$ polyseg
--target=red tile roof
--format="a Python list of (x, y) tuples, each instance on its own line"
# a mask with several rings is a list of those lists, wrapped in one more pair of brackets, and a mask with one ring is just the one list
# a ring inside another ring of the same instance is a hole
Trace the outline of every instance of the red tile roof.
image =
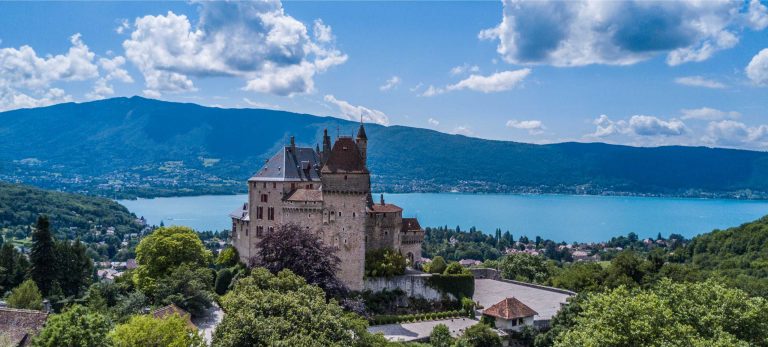
[(339, 137), (334, 144), (328, 159), (321, 171), (323, 174), (330, 173), (368, 173), (368, 172), (358, 147), (354, 140), (350, 137)]
[(6, 335), (10, 340), (12, 346), (29, 346), (31, 340), (43, 327), (48, 316), (47, 312), (31, 310), (7, 308), (0, 308), (0, 332)]
[(421, 227), (417, 219), (415, 218), (403, 218), (402, 221), (402, 226), (401, 230), (402, 232), (413, 231), (420, 231)]
[(482, 314), (509, 320), (519, 318), (531, 317), (537, 315), (538, 313), (514, 297), (507, 298), (499, 302), (484, 310)]
[(403, 209), (396, 205), (392, 204), (374, 204), (369, 207), (369, 212), (384, 213), (402, 212), (404, 210)]
[(286, 198), (287, 201), (297, 201), (301, 202), (302, 201), (319, 202), (323, 201), (322, 191), (313, 189), (307, 189), (301, 188), (303, 189), (296, 189), (291, 195)]

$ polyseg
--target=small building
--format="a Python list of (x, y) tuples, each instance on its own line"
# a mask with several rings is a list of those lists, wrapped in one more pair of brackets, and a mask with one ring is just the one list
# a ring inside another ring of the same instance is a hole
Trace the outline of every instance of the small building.
[(39, 332), (43, 327), (48, 317), (48, 313), (43, 311), (7, 308), (3, 307), (0, 310), (0, 335), (10, 343), (9, 347), (23, 347), (31, 345), (31, 341)]
[(505, 331), (520, 331), (525, 326), (534, 326), (534, 318), (538, 313), (514, 297), (510, 297), (503, 300), (484, 310), (482, 315), (490, 317), (495, 320), (495, 324), (496, 328)]

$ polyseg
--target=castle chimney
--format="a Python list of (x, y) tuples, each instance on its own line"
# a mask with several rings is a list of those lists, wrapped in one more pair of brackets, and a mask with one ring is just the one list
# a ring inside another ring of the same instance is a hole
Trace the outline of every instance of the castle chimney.
[(295, 147), (296, 149), (295, 142), (295, 137), (293, 136), (290, 137), (290, 142), (291, 150), (294, 154), (295, 152)]
[(385, 205), (385, 202), (383, 194), (381, 194), (380, 197), (380, 203), (381, 205)]
[(363, 123), (362, 115), (359, 129), (357, 134), (356, 143), (360, 152), (363, 163), (367, 168), (367, 137)]

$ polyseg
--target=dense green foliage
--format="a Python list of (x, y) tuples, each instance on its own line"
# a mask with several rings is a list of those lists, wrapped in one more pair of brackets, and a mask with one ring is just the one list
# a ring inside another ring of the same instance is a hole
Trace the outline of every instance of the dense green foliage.
[(475, 324), (464, 331), (458, 342), (458, 346), (483, 347), (502, 347), (502, 342), (498, 334), (485, 324)]
[(163, 305), (172, 303), (188, 312), (193, 316), (197, 317), (205, 313), (205, 310), (211, 306), (213, 298), (212, 292), (213, 274), (210, 270), (204, 267), (197, 267), (189, 263), (184, 263), (175, 268), (168, 276), (162, 277), (157, 280), (152, 295), (157, 304)]
[(215, 292), (220, 295), (224, 295), (229, 288), (233, 278), (232, 270), (225, 268), (218, 271), (215, 282)]
[(538, 256), (525, 253), (508, 254), (502, 258), (499, 264), (499, 268), (503, 278), (528, 282), (539, 283), (545, 283), (549, 278), (551, 270), (549, 265), (547, 259), (542, 256)]
[(367, 323), (360, 317), (355, 314), (344, 312), (334, 299), (327, 303), (324, 293), (319, 287), (308, 285), (306, 281), (289, 270), (283, 270), (273, 276), (267, 269), (257, 268), (252, 271), (251, 276), (238, 281), (233, 289), (222, 300), (222, 307), (227, 313), (214, 335), (213, 347), (238, 346), (364, 346), (371, 337), (366, 330)]
[(339, 271), (341, 261), (336, 254), (336, 249), (325, 244), (317, 234), (295, 224), (285, 224), (279, 226), (272, 232), (266, 233), (258, 245), (259, 249), (256, 257), (251, 260), (251, 265), (265, 268), (274, 274), (286, 269), (303, 278), (310, 284), (316, 285), (323, 289), (330, 296), (341, 297), (348, 290), (336, 276)]
[(768, 216), (753, 222), (725, 230), (718, 230), (695, 237), (682, 253), (685, 261), (708, 276), (716, 276), (726, 280), (729, 284), (745, 290), (753, 294), (768, 297)]
[(223, 267), (229, 267), (234, 266), (238, 264), (240, 260), (238, 252), (236, 248), (232, 246), (228, 246), (221, 250), (216, 260), (216, 265)]
[(365, 277), (389, 277), (404, 274), (406, 267), (406, 260), (404, 256), (398, 252), (390, 248), (384, 248), (380, 249), (367, 250), (365, 257)]
[(475, 287), (474, 282), (474, 276), (470, 274), (451, 275), (433, 274), (427, 281), (427, 285), (443, 293), (451, 294), (457, 299), (473, 296)]
[(711, 281), (688, 284), (674, 283), (665, 278), (650, 290), (631, 291), (623, 287), (600, 294), (594, 294), (583, 302), (582, 312), (575, 318), (572, 328), (561, 332), (555, 339), (555, 346), (747, 346), (768, 346), (768, 302), (762, 298), (751, 298), (741, 290), (728, 288), (719, 283)]
[(19, 252), (11, 243), (4, 243), (0, 249), (0, 295), (6, 291), (11, 289), (17, 286), (23, 282), (28, 270), (29, 262), (26, 257)]
[(117, 325), (109, 335), (114, 347), (146, 347), (150, 346), (181, 347), (201, 347), (205, 346), (204, 342), (195, 329), (189, 326), (185, 320), (177, 315), (172, 315), (162, 318), (157, 318), (147, 315), (138, 315), (133, 317), (126, 323)]
[[(117, 194), (150, 196), (244, 191), (242, 183), (271, 152), (276, 145), (287, 143), (287, 134), (294, 134), (299, 144), (315, 145), (324, 127), (334, 129), (338, 124), (346, 135), (357, 127), (356, 122), (271, 110), (225, 109), (144, 99), (139, 97), (124, 97), (78, 104), (70, 103), (41, 108), (0, 112), (0, 158), (4, 163), (0, 173), (45, 186), (95, 192), (110, 196)], [(743, 190), (768, 191), (768, 153), (736, 150), (684, 147), (640, 148), (593, 143), (568, 143), (541, 145), (479, 139), (402, 126), (387, 127), (371, 124), (366, 126), (369, 140), (369, 168), (377, 174), (373, 181), (376, 190), (399, 191), (448, 191), (453, 188), (465, 191), (550, 192), (568, 193), (609, 191), (702, 195)], [(174, 177), (178, 172), (158, 170), (170, 161), (181, 162), (187, 176), (181, 187), (163, 184), (159, 179), (148, 180), (150, 188), (131, 184), (103, 188), (97, 184), (109, 184), (109, 174), (121, 173), (124, 180)], [(440, 146), (412, 146), (414, 140)], [(477, 153), (493, 153), (494, 160), (489, 160)], [(76, 175), (85, 176), (82, 181), (71, 180)], [(87, 136), (83, 134), (110, 134), (106, 136)], [(62, 118), (69, 125), (62, 128)]]
[(140, 227), (136, 222), (136, 217), (123, 206), (112, 200), (98, 197), (52, 191), (22, 185), (0, 182), (0, 228), (4, 228), (10, 232), (20, 231), (23, 235), (29, 226), (33, 225), (39, 215), (46, 215), (50, 218), (52, 226), (52, 232), (56, 233), (58, 238), (65, 239), (83, 238), (85, 234), (98, 225), (115, 227), (117, 235), (139, 232)]
[(85, 307), (78, 305), (74, 305), (60, 314), (54, 314), (47, 319), (45, 326), (40, 333), (33, 341), (33, 347), (54, 347), (67, 346), (90, 347), (105, 347), (109, 346), (107, 335), (111, 329), (111, 325), (108, 319), (103, 315), (99, 313), (93, 312)]
[(39, 310), (43, 308), (42, 301), (42, 295), (34, 281), (30, 280), (26, 280), (20, 285), (12, 290), (7, 299), (7, 303), (9, 307), (14, 308)]
[(450, 347), (454, 339), (451, 337), (449, 328), (444, 324), (439, 324), (435, 326), (430, 334), (429, 341), (430, 345), (434, 347)]
[(391, 315), (379, 315), (375, 316), (370, 319), (371, 325), (380, 325), (402, 323), (408, 323), (424, 321), (446, 319), (452, 318), (467, 317), (466, 313), (458, 310), (450, 310), (452, 311), (433, 312), (417, 313), (413, 314)]
[(205, 267), (212, 262), (211, 252), (206, 249), (195, 231), (188, 227), (172, 226), (158, 228), (150, 235), (142, 239), (137, 248), (137, 260), (138, 267), (133, 275), (133, 279), (137, 287), (149, 296), (153, 296), (158, 281), (171, 275), (177, 267), (183, 264), (188, 264), (194, 267)]
[(57, 276), (55, 267), (56, 261), (55, 246), (55, 241), (51, 232), (48, 218), (45, 216), (39, 216), (32, 237), (32, 245), (30, 253), (30, 278), (34, 280), (43, 295), (49, 295), (56, 280)]

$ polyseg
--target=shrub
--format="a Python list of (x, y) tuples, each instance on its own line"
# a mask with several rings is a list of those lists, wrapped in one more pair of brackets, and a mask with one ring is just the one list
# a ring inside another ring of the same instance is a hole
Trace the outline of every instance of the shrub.
[(385, 248), (381, 249), (376, 249), (366, 252), (365, 265), (365, 275), (368, 277), (389, 277), (404, 274), (406, 266), (406, 260), (403, 255), (389, 248)]
[(444, 275), (434, 274), (427, 281), (427, 285), (439, 291), (440, 292), (453, 295), (457, 300), (466, 297), (471, 298), (474, 293), (474, 277), (472, 274), (466, 275), (465, 274), (459, 275)]
[(221, 270), (217, 273), (215, 284), (215, 292), (220, 295), (224, 295), (227, 291), (229, 287), (233, 277), (232, 271), (226, 268)]

